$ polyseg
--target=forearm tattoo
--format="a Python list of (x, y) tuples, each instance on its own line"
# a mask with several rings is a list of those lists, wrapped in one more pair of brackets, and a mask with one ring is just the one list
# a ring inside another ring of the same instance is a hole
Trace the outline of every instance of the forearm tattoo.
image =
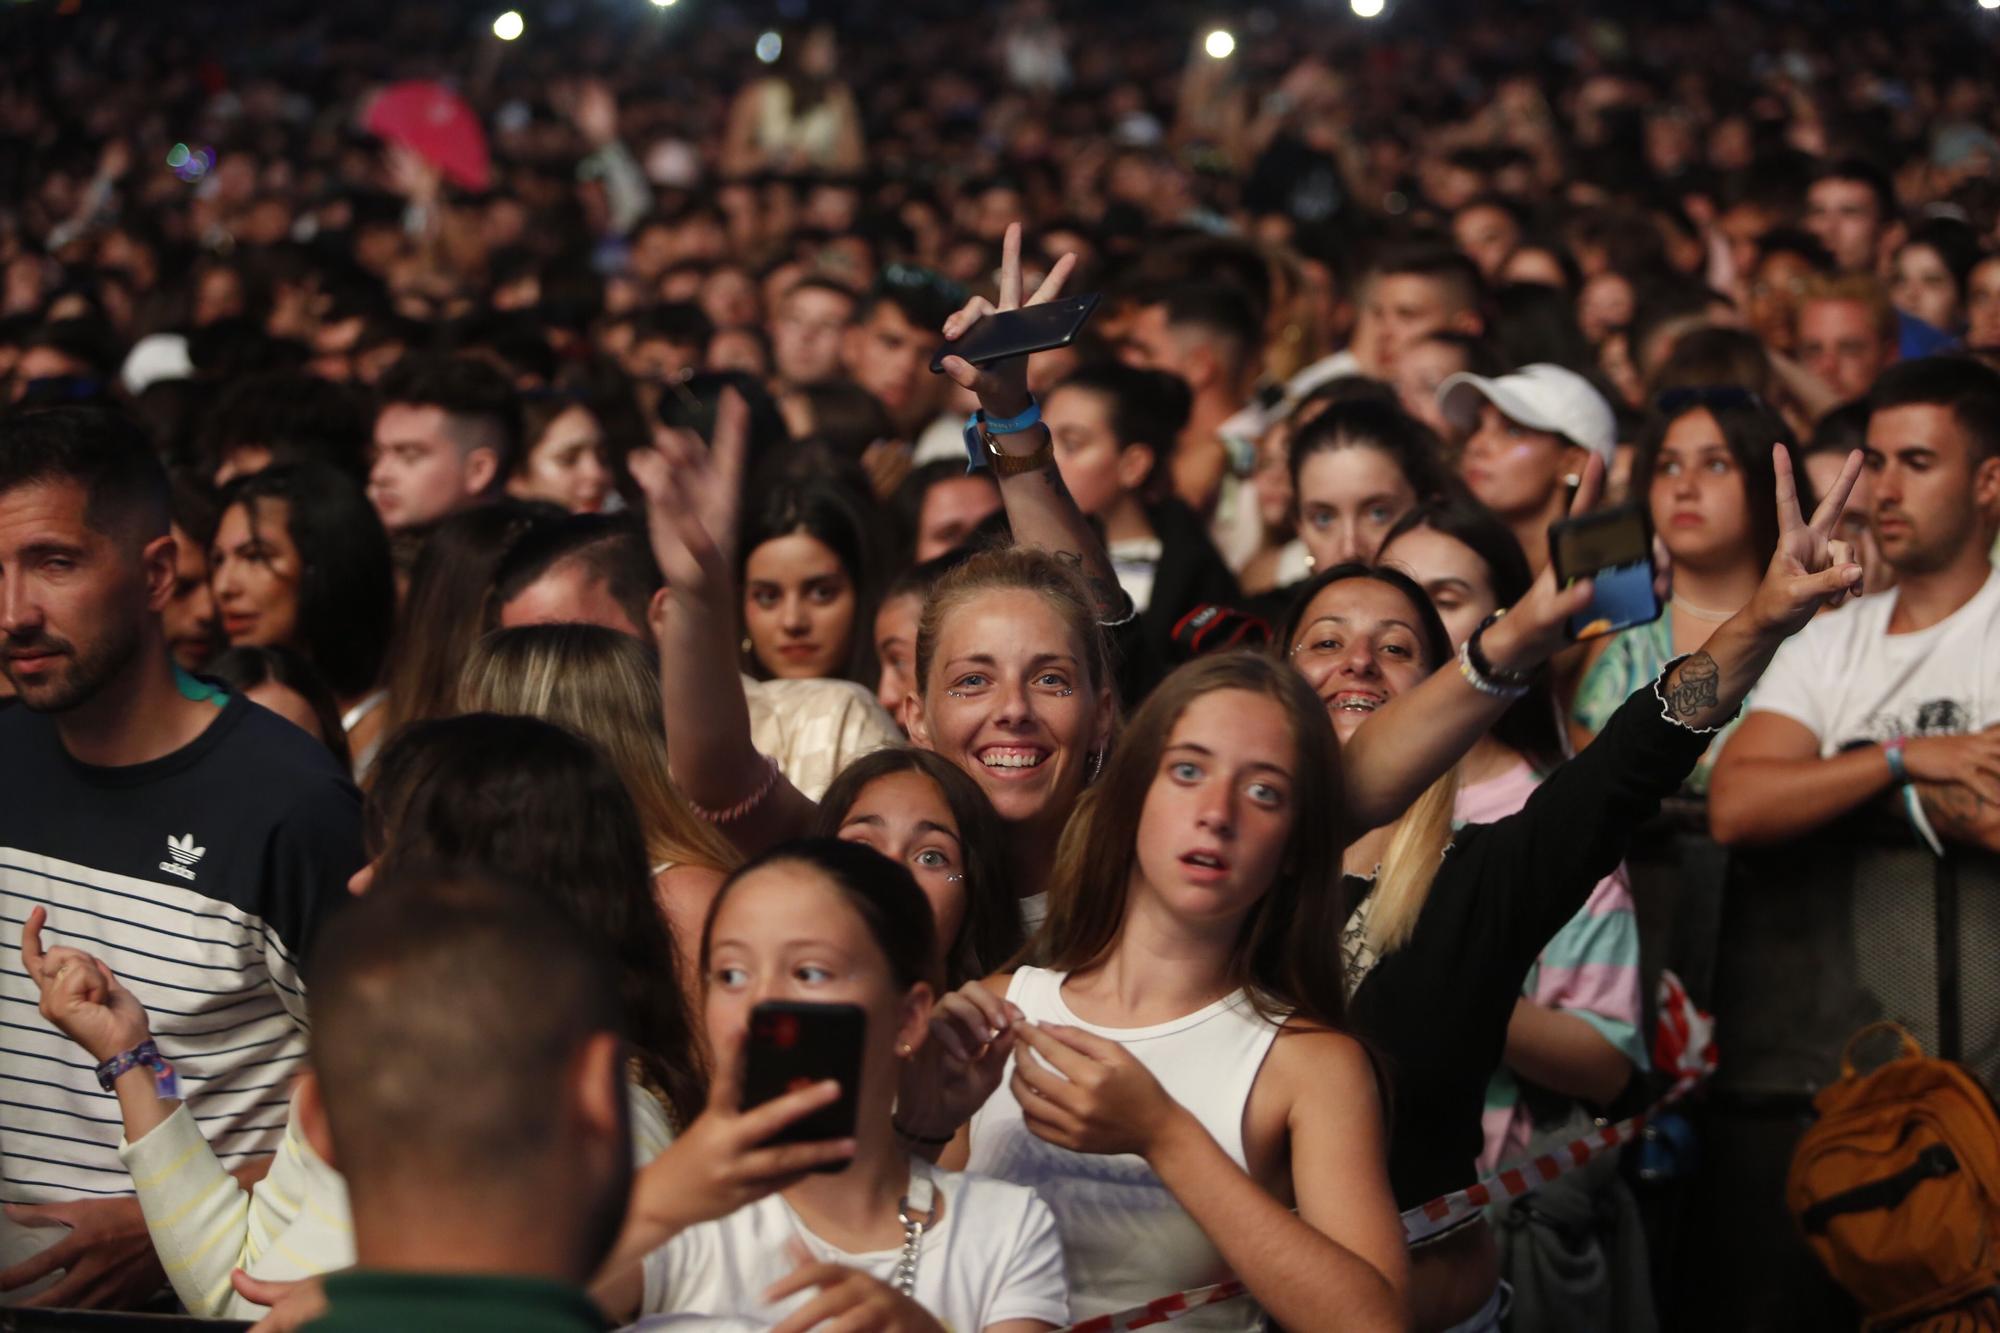
[(1684, 660), (1667, 683), (1665, 697), (1669, 716), (1684, 724), (1690, 724), (1717, 706), (1719, 699), (1720, 672), (1712, 657), (1705, 652), (1697, 652)]
[(1100, 616), (1114, 615), (1122, 610), (1124, 595), (1120, 586), (1113, 580), (1108, 580), (1090, 572), (1082, 555), (1076, 552), (1060, 551), (1054, 553), (1056, 559), (1074, 572), (1082, 579), (1096, 604)]

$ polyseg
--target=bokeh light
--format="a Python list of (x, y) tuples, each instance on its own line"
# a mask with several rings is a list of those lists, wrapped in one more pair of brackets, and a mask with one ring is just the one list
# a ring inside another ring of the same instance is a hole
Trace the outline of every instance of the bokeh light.
[(1217, 29), (1208, 33), (1204, 42), (1204, 49), (1209, 56), (1219, 60), (1228, 58), (1235, 49), (1235, 39), (1229, 31), (1222, 29)]
[(514, 41), (522, 35), (525, 29), (525, 22), (521, 14), (517, 11), (510, 10), (503, 13), (494, 20), (492, 30), (495, 36), (503, 41)]
[(1351, 0), (1351, 7), (1354, 14), (1359, 17), (1366, 19), (1372, 19), (1378, 17), (1384, 12), (1385, 0)]
[(776, 62), (782, 53), (783, 43), (781, 36), (776, 31), (766, 31), (759, 36), (754, 47), (757, 59), (764, 63), (769, 64)]

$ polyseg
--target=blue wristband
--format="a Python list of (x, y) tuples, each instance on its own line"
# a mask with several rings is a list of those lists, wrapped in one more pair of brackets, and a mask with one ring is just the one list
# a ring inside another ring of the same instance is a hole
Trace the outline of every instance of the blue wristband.
[(967, 418), (964, 430), (964, 439), (968, 460), (968, 473), (988, 466), (989, 458), (982, 439), (982, 432), (997, 435), (1013, 434), (1026, 430), (1041, 422), (1042, 416), (1039, 403), (1031, 398), (1029, 406), (1014, 418), (990, 418), (981, 410), (976, 410)]

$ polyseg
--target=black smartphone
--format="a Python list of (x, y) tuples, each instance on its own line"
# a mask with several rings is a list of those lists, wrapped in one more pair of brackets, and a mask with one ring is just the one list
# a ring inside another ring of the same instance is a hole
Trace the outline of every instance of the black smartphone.
[(1078, 336), (1101, 299), (1094, 293), (987, 315), (960, 339), (943, 344), (930, 365), (932, 373), (942, 373), (944, 357), (956, 355), (975, 365), (984, 365), (1017, 356), (1070, 345)]
[(1595, 582), (1591, 604), (1567, 622), (1571, 638), (1581, 640), (1598, 637), (1658, 619), (1662, 608), (1655, 591), (1651, 526), (1644, 506), (1628, 505), (1553, 522), (1548, 531), (1551, 556), (1560, 586), (1567, 587), (1585, 577)]
[[(832, 1103), (790, 1124), (767, 1141), (771, 1145), (844, 1139), (854, 1136), (866, 1025), (865, 1011), (854, 1005), (775, 1001), (758, 1004), (751, 1012), (742, 1106), (746, 1109), (831, 1078), (840, 1084), (840, 1096)], [(816, 1168), (827, 1173), (845, 1169), (845, 1161)]]

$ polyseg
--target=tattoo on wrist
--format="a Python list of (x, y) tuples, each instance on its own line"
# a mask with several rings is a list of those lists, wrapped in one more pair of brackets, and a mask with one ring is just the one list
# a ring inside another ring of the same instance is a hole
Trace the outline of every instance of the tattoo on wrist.
[(1665, 699), (1670, 717), (1683, 723), (1689, 723), (1717, 706), (1719, 699), (1720, 672), (1711, 656), (1705, 652), (1697, 652), (1681, 663), (1667, 684)]

